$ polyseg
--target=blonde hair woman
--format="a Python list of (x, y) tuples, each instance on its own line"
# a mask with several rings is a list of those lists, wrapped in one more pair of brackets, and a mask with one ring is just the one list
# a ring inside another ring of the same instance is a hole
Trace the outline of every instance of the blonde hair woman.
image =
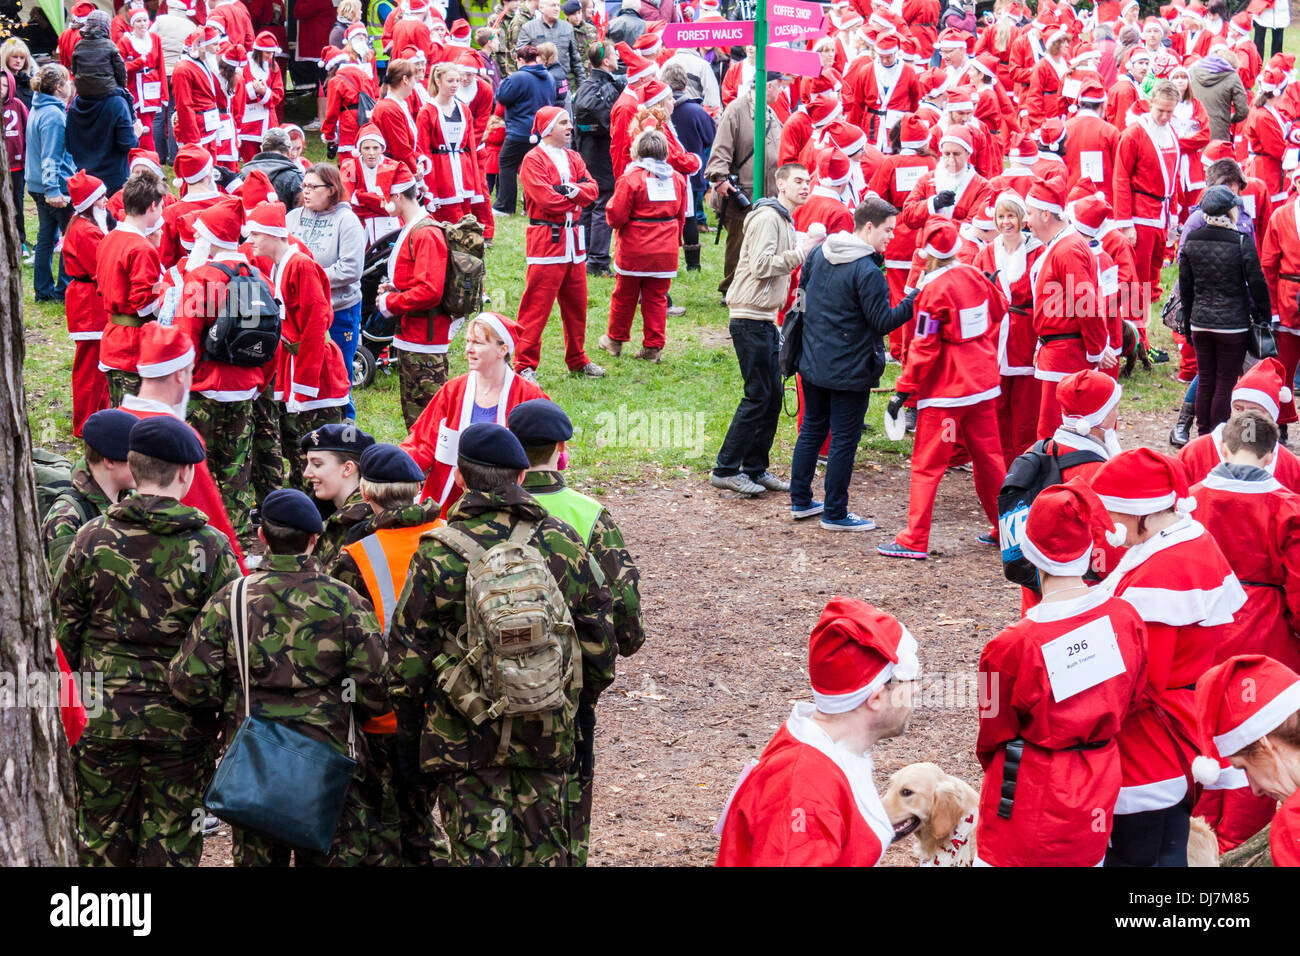
[(454, 222), (471, 211), (471, 205), (482, 202), (486, 195), (486, 182), (477, 154), (477, 144), (472, 115), (456, 94), (464, 77), (464, 71), (456, 64), (441, 62), (434, 65), (429, 84), (432, 100), (422, 107), (416, 120), (418, 151), (423, 159), (430, 158), (424, 182), (429, 205), (438, 219)]

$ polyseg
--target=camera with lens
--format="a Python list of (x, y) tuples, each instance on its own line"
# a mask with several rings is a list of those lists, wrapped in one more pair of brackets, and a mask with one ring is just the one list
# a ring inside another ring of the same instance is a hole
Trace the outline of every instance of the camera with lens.
[(742, 210), (748, 210), (752, 204), (751, 200), (741, 187), (739, 175), (734, 173), (727, 176), (727, 181), (732, 187), (734, 191), (726, 197), (735, 203), (738, 208)]

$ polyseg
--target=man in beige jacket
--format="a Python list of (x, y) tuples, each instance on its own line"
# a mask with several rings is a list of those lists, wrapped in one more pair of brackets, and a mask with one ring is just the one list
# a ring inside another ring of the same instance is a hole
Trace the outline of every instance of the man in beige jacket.
[(750, 497), (768, 490), (789, 491), (789, 484), (768, 472), (769, 457), (782, 406), (782, 383), (778, 361), (780, 337), (776, 322), (787, 296), (792, 274), (820, 239), (797, 239), (792, 213), (808, 199), (810, 191), (809, 173), (804, 166), (794, 163), (780, 167), (775, 174), (776, 199), (765, 198), (756, 203), (746, 219), (733, 281), (725, 297), (731, 315), (729, 328), (744, 383), (744, 392), (716, 460), (710, 484)]

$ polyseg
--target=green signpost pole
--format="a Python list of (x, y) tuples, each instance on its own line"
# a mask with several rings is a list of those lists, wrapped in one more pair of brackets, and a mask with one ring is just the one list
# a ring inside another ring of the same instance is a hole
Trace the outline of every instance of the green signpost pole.
[(753, 84), (754, 100), (754, 139), (752, 200), (756, 202), (763, 197), (765, 180), (766, 104), (766, 49), (768, 34), (766, 0), (756, 0), (754, 39), (756, 51), (756, 65)]

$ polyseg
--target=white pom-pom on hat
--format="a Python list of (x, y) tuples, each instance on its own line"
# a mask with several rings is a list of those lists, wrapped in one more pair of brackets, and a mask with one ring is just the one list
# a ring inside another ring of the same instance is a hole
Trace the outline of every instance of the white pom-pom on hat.
[(175, 177), (172, 181), (173, 186), (178, 189), (183, 188), (185, 181), (180, 177)]
[(1113, 547), (1120, 547), (1124, 545), (1127, 539), (1127, 528), (1121, 524), (1117, 524), (1114, 529), (1105, 532), (1105, 540)]
[(1191, 770), (1194, 780), (1204, 786), (1210, 786), (1218, 781), (1221, 771), (1219, 761), (1207, 756), (1199, 755), (1192, 762)]
[(1279, 393), (1280, 400), (1284, 403), (1292, 401), (1294, 395), (1293, 391), (1290, 387), (1283, 385)]
[(1090, 435), (1092, 428), (1091, 424), (1086, 419), (1079, 417), (1074, 420), (1073, 429), (1076, 433), (1082, 436)]
[(1194, 496), (1190, 496), (1176, 499), (1175, 504), (1175, 511), (1180, 514), (1188, 514), (1195, 510), (1197, 506), (1197, 502)]

